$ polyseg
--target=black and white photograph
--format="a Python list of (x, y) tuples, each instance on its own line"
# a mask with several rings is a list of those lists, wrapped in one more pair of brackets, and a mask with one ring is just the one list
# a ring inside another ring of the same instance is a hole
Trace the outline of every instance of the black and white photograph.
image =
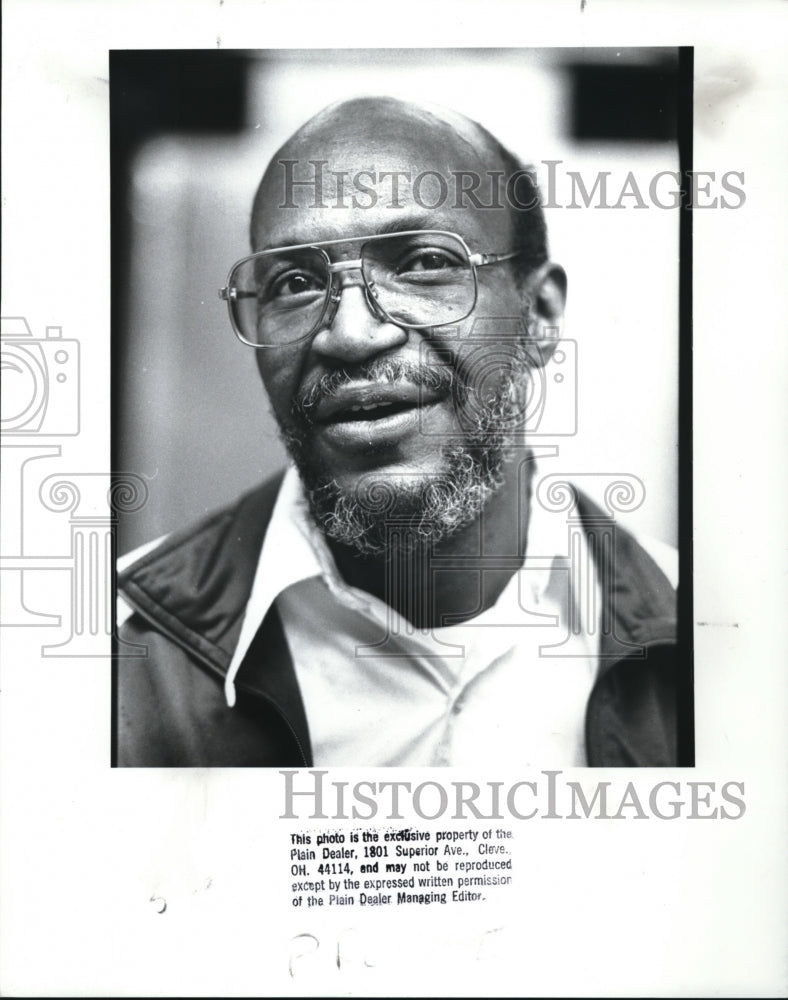
[[(679, 308), (692, 280), (688, 222), (691, 197), (691, 50), (626, 49), (189, 52), (112, 52), (110, 59), (113, 203), (115, 455), (113, 466), (145, 477), (149, 503), (119, 528), (142, 547), (125, 554), (119, 583), (123, 642), (148, 652), (118, 658), (114, 750), (120, 766), (448, 765), (665, 766), (692, 764), (692, 640), (678, 613), (691, 613), (691, 560), (684, 560), (683, 605), (678, 603), (680, 499), (691, 525), (689, 371), (684, 372), (685, 435), (678, 438), (681, 368), (691, 360), (690, 313)], [(717, 178), (718, 196), (741, 204), (741, 178)]]

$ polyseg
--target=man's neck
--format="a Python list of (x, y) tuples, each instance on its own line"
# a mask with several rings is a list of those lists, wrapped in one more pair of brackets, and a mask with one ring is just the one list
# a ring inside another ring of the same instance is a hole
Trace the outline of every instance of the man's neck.
[(436, 543), (414, 541), (405, 530), (391, 532), (391, 545), (382, 556), (361, 556), (349, 547), (328, 541), (340, 574), (347, 583), (381, 599), (418, 628), (442, 627), (475, 617), (495, 603), (524, 558), (530, 507), (530, 488), (533, 465), (530, 453), (520, 448), (504, 466), (504, 484), (489, 497), (479, 517), (455, 533)]

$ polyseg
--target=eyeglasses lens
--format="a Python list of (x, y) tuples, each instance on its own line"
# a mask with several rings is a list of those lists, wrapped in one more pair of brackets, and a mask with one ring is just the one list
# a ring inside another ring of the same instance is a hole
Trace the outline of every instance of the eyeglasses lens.
[[(396, 234), (368, 240), (361, 249), (362, 271), (368, 294), (382, 314), (395, 323), (415, 327), (439, 326), (463, 319), (473, 308), (475, 296), (475, 277), (463, 244), (451, 235), (424, 232), (413, 235)], [(236, 327), (247, 342), (255, 345), (278, 346), (297, 342), (313, 334), (319, 327), (326, 311), (331, 280), (326, 256), (315, 247), (299, 250), (280, 250), (264, 253), (238, 263), (230, 278), (229, 296)]]

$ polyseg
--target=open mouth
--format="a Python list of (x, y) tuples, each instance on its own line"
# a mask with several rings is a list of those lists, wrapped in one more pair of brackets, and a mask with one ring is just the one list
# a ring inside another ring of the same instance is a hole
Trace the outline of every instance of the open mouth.
[(335, 393), (321, 400), (316, 409), (313, 420), (318, 424), (328, 424), (354, 422), (372, 422), (386, 419), (427, 406), (437, 401), (438, 394), (412, 382), (400, 381), (396, 382), (357, 382), (344, 385)]
[(346, 408), (333, 413), (329, 422), (335, 423), (340, 422), (365, 422), (382, 420), (409, 411), (417, 409), (418, 405), (411, 402), (399, 401), (385, 401), (362, 404), (354, 404)]
[(442, 399), (441, 394), (409, 381), (400, 380), (395, 382), (362, 381), (345, 384), (334, 394), (320, 400), (313, 418), (315, 426), (327, 440), (338, 446), (354, 450), (393, 445), (419, 430), (423, 415)]

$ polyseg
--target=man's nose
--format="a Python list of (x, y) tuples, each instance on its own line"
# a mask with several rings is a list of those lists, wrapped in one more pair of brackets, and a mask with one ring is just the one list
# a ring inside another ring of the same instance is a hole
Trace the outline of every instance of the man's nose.
[(380, 317), (374, 313), (367, 300), (363, 284), (356, 282), (343, 282), (340, 298), (333, 311), (333, 319), (329, 311), (328, 321), (322, 326), (313, 339), (312, 348), (319, 355), (343, 362), (362, 363), (377, 355), (407, 342), (408, 334), (406, 330)]

